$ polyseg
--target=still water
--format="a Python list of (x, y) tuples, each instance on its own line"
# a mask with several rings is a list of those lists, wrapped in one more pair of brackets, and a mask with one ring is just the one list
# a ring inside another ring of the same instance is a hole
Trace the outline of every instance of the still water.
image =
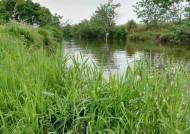
[[(85, 58), (89, 58), (89, 62), (90, 61), (93, 61), (99, 68), (100, 66), (104, 68), (104, 76), (106, 76), (107, 77), (110, 73), (115, 74), (124, 74), (126, 70), (126, 69), (129, 65), (132, 66), (135, 60), (144, 59), (152, 60), (160, 62), (159, 61), (158, 59), (160, 56), (165, 57), (173, 57), (176, 61), (180, 61), (182, 60), (186, 62), (187, 64), (190, 60), (190, 45), (179, 45), (170, 44), (164, 45), (162, 44), (142, 42), (140, 43), (129, 42), (113, 41), (108, 42), (104, 41), (90, 40), (72, 40), (68, 41), (64, 41), (64, 54), (71, 55), (76, 57), (80, 54), (82, 54)], [(90, 62), (88, 63), (91, 64)]]

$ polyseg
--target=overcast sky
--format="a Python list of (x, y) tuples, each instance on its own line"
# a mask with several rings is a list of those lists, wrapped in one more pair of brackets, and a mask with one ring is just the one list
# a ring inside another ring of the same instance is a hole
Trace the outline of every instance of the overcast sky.
[[(105, 3), (109, 0), (32, 0), (33, 2), (37, 2), (46, 7), (49, 8), (52, 13), (57, 13), (62, 16), (63, 16), (63, 20), (65, 21), (69, 19), (70, 20), (74, 23), (77, 23), (84, 19), (90, 19), (90, 18), (99, 5), (101, 3)], [(133, 7), (132, 7), (138, 0), (114, 0), (114, 3), (120, 3), (121, 5), (118, 9), (119, 16), (118, 19), (117, 24), (123, 24), (127, 22), (128, 20), (132, 19), (137, 20), (136, 14), (133, 11)]]

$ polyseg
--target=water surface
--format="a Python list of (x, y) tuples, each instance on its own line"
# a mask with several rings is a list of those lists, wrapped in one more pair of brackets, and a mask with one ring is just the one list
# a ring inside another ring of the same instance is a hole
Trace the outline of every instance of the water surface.
[(129, 65), (132, 66), (135, 60), (144, 59), (151, 60), (149, 61), (159, 62), (158, 58), (161, 56), (164, 57), (168, 57), (166, 56), (173, 57), (176, 61), (180, 61), (182, 60), (188, 63), (190, 59), (190, 43), (189, 45), (171, 44), (161, 44), (146, 42), (131, 42), (113, 41), (105, 42), (107, 41), (89, 40), (74, 40), (66, 41), (65, 39), (64, 44), (64, 54), (67, 54), (76, 56), (80, 54), (81, 53), (85, 58), (89, 58), (91, 60), (98, 66), (103, 66), (104, 68), (104, 75), (107, 76), (111, 73), (115, 74), (116, 73), (120, 74), (124, 74), (126, 70), (126, 69)]

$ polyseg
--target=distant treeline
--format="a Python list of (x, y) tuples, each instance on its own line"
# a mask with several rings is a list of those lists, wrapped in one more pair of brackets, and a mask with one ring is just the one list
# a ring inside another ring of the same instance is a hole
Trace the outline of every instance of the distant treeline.
[(135, 41), (148, 41), (152, 40), (165, 43), (166, 42), (186, 42), (190, 41), (190, 0), (142, 0), (138, 2), (133, 6), (136, 13), (138, 17), (141, 21), (141, 23), (138, 23), (133, 20), (128, 21), (127, 23), (123, 25), (117, 26), (115, 22), (116, 22), (118, 15), (116, 10), (121, 4), (113, 4), (113, 0), (109, 0), (107, 4), (100, 4), (100, 5), (90, 19), (91, 20), (84, 20), (79, 23), (74, 25), (69, 24), (63, 27), (63, 33), (65, 38), (71, 37), (84, 38), (105, 38), (107, 33), (109, 33), (108, 39), (127, 39)]
[(73, 25), (67, 24), (63, 29), (64, 33), (64, 37), (86, 38), (105, 38), (107, 34), (107, 38), (112, 39), (125, 39), (127, 34), (127, 32), (124, 26), (116, 26), (116, 21), (118, 17), (116, 10), (120, 5), (119, 3), (114, 5), (113, 0), (109, 0), (108, 3), (102, 4), (100, 4), (100, 5), (91, 17), (90, 20), (86, 20), (86, 19), (77, 24)]

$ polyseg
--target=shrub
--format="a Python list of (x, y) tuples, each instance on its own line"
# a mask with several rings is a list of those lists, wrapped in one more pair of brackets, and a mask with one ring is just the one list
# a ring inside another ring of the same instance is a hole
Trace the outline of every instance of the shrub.
[(134, 41), (152, 41), (156, 40), (158, 35), (157, 34), (157, 33), (151, 31), (147, 31), (142, 33), (136, 33), (138, 32), (131, 34), (128, 35), (128, 39)]
[(132, 33), (137, 29), (137, 25), (135, 21), (133, 20), (131, 20), (126, 23), (126, 28), (128, 32), (128, 33)]
[(124, 27), (122, 26), (116, 26), (114, 29), (113, 34), (113, 38), (116, 39), (126, 39), (127, 32), (126, 31)]

